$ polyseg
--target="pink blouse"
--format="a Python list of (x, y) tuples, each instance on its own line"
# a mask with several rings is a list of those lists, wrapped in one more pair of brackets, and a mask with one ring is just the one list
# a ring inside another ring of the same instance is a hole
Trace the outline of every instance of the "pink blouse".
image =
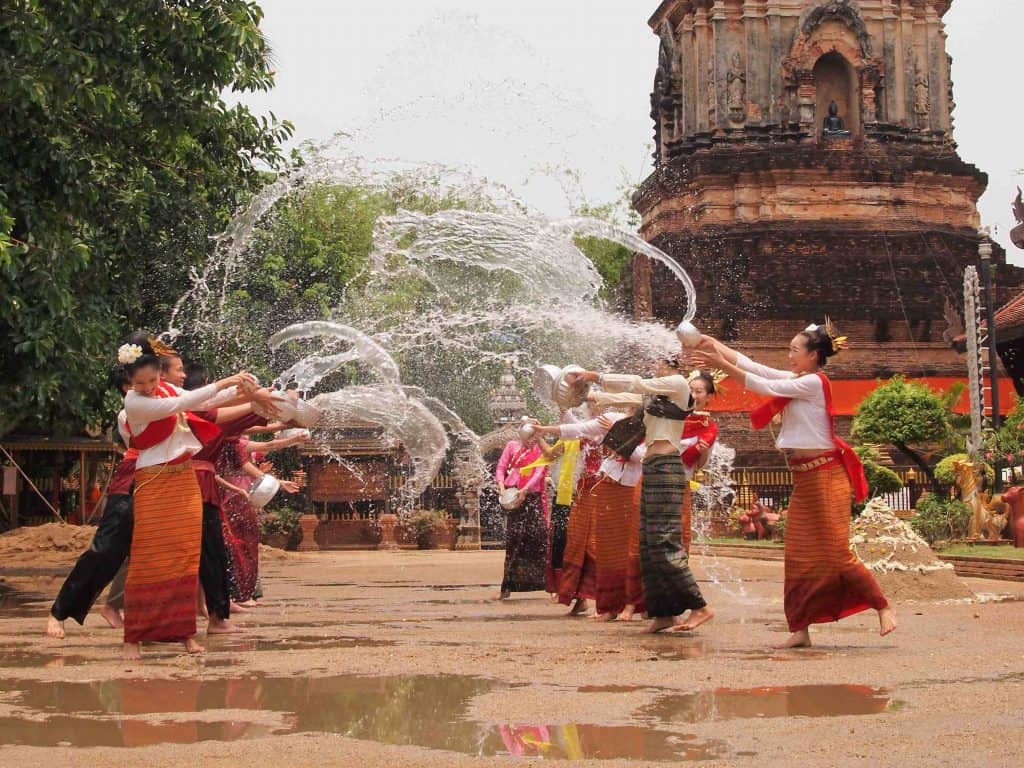
[(523, 488), (530, 492), (538, 492), (542, 489), (547, 473), (547, 467), (541, 467), (522, 474), (516, 470), (522, 467), (531, 464), (543, 456), (539, 446), (535, 445), (525, 449), (519, 441), (510, 441), (506, 446), (497, 465), (495, 476), (497, 482), (504, 482), (505, 487)]

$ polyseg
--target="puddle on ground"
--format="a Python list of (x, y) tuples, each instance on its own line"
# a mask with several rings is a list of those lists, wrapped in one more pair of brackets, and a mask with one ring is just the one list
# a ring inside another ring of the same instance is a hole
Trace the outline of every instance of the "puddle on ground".
[(65, 745), (79, 747), (108, 746), (138, 747), (156, 744), (249, 739), (275, 734), (304, 733), (332, 733), (392, 745), (409, 745), (482, 756), (511, 755), (561, 759), (708, 760), (725, 754), (725, 744), (643, 726), (561, 725), (501, 725), (474, 723), (464, 718), (472, 698), (502, 687), (493, 681), (468, 676), (336, 677), (319, 678), (250, 676), (231, 679), (111, 680), (91, 682), (2, 681), (0, 691), (16, 715), (0, 718), (0, 743), (42, 746)]
[(802, 686), (743, 689), (719, 689), (690, 694), (665, 696), (640, 710), (639, 715), (667, 723), (695, 723), (750, 718), (800, 717), (827, 717), (880, 714), (891, 708), (891, 698), (888, 691), (867, 686), (849, 685), (808, 685)]
[(61, 667), (67, 665), (77, 665), (84, 664), (87, 660), (85, 656), (74, 654), (66, 654), (59, 651), (48, 653), (39, 651), (15, 649), (8, 649), (0, 652), (0, 668), (22, 668)]
[(47, 615), (52, 602), (43, 595), (2, 588), (0, 592), (0, 618), (23, 618)]
[(651, 690), (651, 688), (646, 686), (620, 685), (609, 684), (611, 685), (599, 685), (583, 686), (576, 689), (580, 693), (630, 693)]
[(393, 646), (396, 641), (361, 637), (299, 636), (273, 639), (241, 637), (237, 635), (231, 636), (220, 636), (216, 639), (207, 638), (207, 649), (212, 652), (231, 651), (283, 651), (308, 649), (363, 648)]
[(827, 658), (831, 654), (823, 650), (813, 649), (798, 649), (776, 650), (757, 649), (745, 650), (718, 648), (715, 644), (702, 640), (691, 642), (683, 642), (673, 639), (662, 645), (645, 644), (639, 648), (648, 653), (647, 661), (680, 661), (713, 658), (726, 658), (741, 661), (764, 661), (789, 662)]

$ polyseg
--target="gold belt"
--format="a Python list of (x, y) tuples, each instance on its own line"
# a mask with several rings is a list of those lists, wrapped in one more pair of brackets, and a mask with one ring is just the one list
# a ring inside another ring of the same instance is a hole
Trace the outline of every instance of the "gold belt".
[(837, 463), (837, 457), (833, 454), (826, 454), (802, 463), (791, 462), (791, 471), (796, 472), (806, 472), (821, 468), (829, 464)]
[(172, 464), (160, 464), (136, 470), (136, 475), (155, 474), (153, 473), (166, 474), (174, 474), (193, 470), (192, 460), (190, 459), (185, 461)]

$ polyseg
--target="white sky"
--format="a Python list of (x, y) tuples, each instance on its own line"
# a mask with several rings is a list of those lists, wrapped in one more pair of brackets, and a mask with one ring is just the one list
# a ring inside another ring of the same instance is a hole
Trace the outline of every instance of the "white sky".
[[(508, 185), (527, 202), (555, 216), (567, 211), (566, 194), (546, 168), (581, 171), (587, 200), (599, 203), (618, 197), (624, 179), (635, 183), (648, 173), (652, 126), (648, 113), (658, 42), (645, 23), (658, 0), (391, 0), (381, 3), (328, 0), (263, 0), (264, 30), (273, 45), (278, 84), (272, 93), (244, 96), (257, 113), (270, 111), (295, 123), (297, 140), (324, 141), (339, 131), (352, 132), (361, 155), (467, 166), (491, 180)], [(992, 227), (1014, 262), (1024, 264), (1024, 253), (1009, 244), (1010, 206), (1024, 161), (1024, 107), (1017, 88), (1016, 46), (1024, 44), (1024, 2), (1020, 0), (956, 0), (946, 17), (949, 52), (954, 56), (955, 134), (962, 157), (990, 174), (989, 190), (980, 204), (983, 223)]]

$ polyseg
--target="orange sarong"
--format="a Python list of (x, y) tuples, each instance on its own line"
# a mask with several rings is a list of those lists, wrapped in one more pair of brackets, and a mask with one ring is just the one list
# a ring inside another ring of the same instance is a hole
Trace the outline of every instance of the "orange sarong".
[(627, 603), (627, 578), (630, 532), (634, 509), (639, 515), (639, 503), (634, 501), (634, 487), (622, 485), (606, 477), (590, 492), (597, 497), (595, 516), (597, 567), (596, 580), (597, 584), (596, 609), (599, 614), (616, 614), (622, 611)]
[(889, 605), (872, 574), (849, 548), (852, 491), (845, 467), (835, 462), (825, 466), (808, 471), (794, 471), (794, 484), (787, 516), (785, 536), (785, 572), (784, 605), (790, 631), (799, 631), (813, 624), (835, 621), (868, 609), (881, 610)]
[(597, 595), (597, 566), (596, 521), (597, 499), (592, 492), (597, 482), (597, 478), (589, 477), (579, 481), (569, 517), (561, 574), (558, 589), (559, 602), (569, 606), (575, 599), (595, 599)]
[(196, 633), (197, 590), (202, 531), (202, 499), (199, 485), (190, 461), (181, 463), (160, 465), (137, 470), (135, 477), (134, 508), (134, 525), (125, 593), (125, 618), (124, 641), (130, 643), (147, 641), (166, 642), (183, 641)]

